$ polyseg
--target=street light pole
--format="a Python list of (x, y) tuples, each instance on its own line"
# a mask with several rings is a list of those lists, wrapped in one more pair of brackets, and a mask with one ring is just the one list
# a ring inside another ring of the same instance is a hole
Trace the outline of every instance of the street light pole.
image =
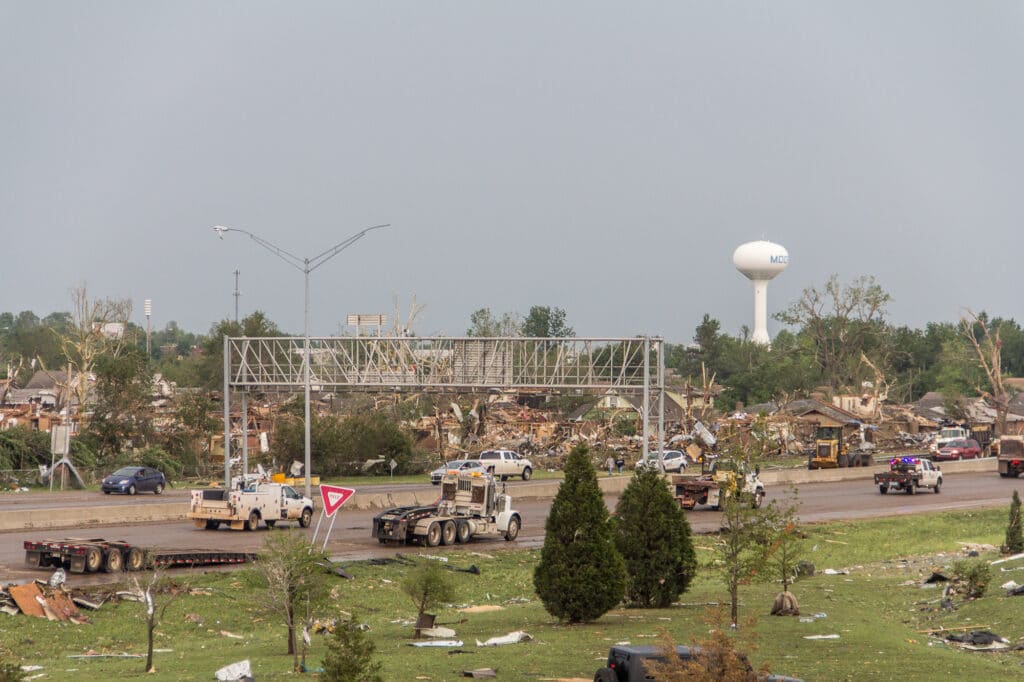
[(304, 274), (304, 418), (305, 423), (304, 434), (304, 457), (305, 493), (307, 497), (311, 497), (311, 360), (310, 333), (310, 293), (309, 274), (366, 235), (370, 231), (390, 226), (390, 224), (382, 224), (365, 228), (319, 254), (311, 258), (300, 258), (244, 229), (224, 227), (219, 225), (212, 228), (222, 239), (225, 232), (238, 232), (246, 235), (253, 241), (262, 246)]

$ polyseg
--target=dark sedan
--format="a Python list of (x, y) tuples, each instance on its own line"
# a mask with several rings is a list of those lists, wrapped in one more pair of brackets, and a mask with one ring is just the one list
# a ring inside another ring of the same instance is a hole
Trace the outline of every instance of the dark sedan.
[(150, 467), (131, 466), (121, 468), (103, 479), (101, 489), (104, 494), (119, 493), (133, 495), (139, 492), (152, 492), (158, 495), (162, 493), (166, 486), (165, 476), (159, 471)]
[(981, 448), (977, 441), (973, 439), (955, 439), (947, 443), (932, 456), (932, 459), (936, 461), (948, 461), (977, 458), (981, 456)]

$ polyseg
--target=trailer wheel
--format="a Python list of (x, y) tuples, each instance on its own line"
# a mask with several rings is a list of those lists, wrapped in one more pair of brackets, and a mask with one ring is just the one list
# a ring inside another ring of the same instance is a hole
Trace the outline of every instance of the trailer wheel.
[(205, 530), (216, 530), (219, 528), (220, 522), (216, 520), (207, 519), (205, 522)]
[(299, 523), (300, 527), (304, 528), (308, 528), (311, 524), (311, 520), (313, 512), (310, 508), (305, 508), (299, 518)]
[(879, 485), (879, 492), (884, 495), (888, 493), (888, 485), (884, 484), (880, 484), (882, 485)]
[(508, 527), (504, 537), (505, 537), (506, 541), (514, 541), (518, 536), (520, 528), (520, 521), (518, 516), (512, 516), (509, 521)]
[(276, 524), (276, 520), (268, 520), (265, 522), (268, 529), (272, 529), (274, 528)]
[(145, 564), (145, 555), (142, 549), (135, 547), (131, 547), (127, 553), (125, 564), (128, 571), (138, 571), (143, 569)]
[(435, 547), (439, 545), (441, 540), (441, 529), (440, 524), (436, 522), (432, 522), (429, 526), (425, 539), (425, 544), (430, 547)]
[(257, 511), (253, 510), (250, 514), (246, 523), (245, 529), (250, 531), (254, 531), (258, 528), (260, 517)]
[(456, 538), (456, 527), (454, 521), (446, 521), (443, 525), (441, 533), (441, 544), (446, 546), (455, 544)]
[(111, 549), (106, 558), (105, 567), (105, 571), (109, 573), (117, 573), (123, 571), (123, 556), (120, 550), (116, 549)]
[(86, 572), (96, 572), (100, 570), (103, 564), (103, 552), (97, 547), (89, 547), (86, 552), (84, 567)]
[(469, 542), (472, 536), (470, 524), (465, 521), (460, 521), (456, 523), (456, 542), (462, 544)]

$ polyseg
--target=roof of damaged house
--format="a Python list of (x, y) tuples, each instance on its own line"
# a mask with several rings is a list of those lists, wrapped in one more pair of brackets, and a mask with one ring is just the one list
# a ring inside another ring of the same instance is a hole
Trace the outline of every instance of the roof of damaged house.
[[(802, 419), (821, 422), (826, 420), (841, 425), (859, 424), (862, 420), (857, 415), (837, 407), (812, 399), (801, 399), (791, 401), (782, 407), (781, 411)], [(820, 416), (815, 419), (815, 415)]]
[[(908, 406), (915, 415), (939, 422), (956, 418), (949, 415), (946, 406), (946, 399), (940, 392), (928, 392), (920, 399)], [(995, 423), (997, 416), (997, 412), (983, 397), (962, 399), (962, 410), (967, 420), (976, 423)], [(1024, 401), (1019, 400), (1020, 394), (1010, 401), (1010, 409), (1007, 415), (1007, 421), (1012, 422), (1024, 421)]]
[(53, 389), (60, 385), (67, 385), (68, 381), (68, 373), (61, 371), (37, 370), (24, 388), (27, 389)]

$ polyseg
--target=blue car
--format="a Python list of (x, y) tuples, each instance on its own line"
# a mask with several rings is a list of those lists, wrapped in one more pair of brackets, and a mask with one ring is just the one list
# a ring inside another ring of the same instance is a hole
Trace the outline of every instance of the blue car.
[(131, 466), (121, 468), (103, 479), (101, 489), (104, 494), (119, 493), (133, 495), (139, 492), (152, 492), (159, 496), (166, 488), (166, 480), (164, 474), (157, 470), (150, 467)]

